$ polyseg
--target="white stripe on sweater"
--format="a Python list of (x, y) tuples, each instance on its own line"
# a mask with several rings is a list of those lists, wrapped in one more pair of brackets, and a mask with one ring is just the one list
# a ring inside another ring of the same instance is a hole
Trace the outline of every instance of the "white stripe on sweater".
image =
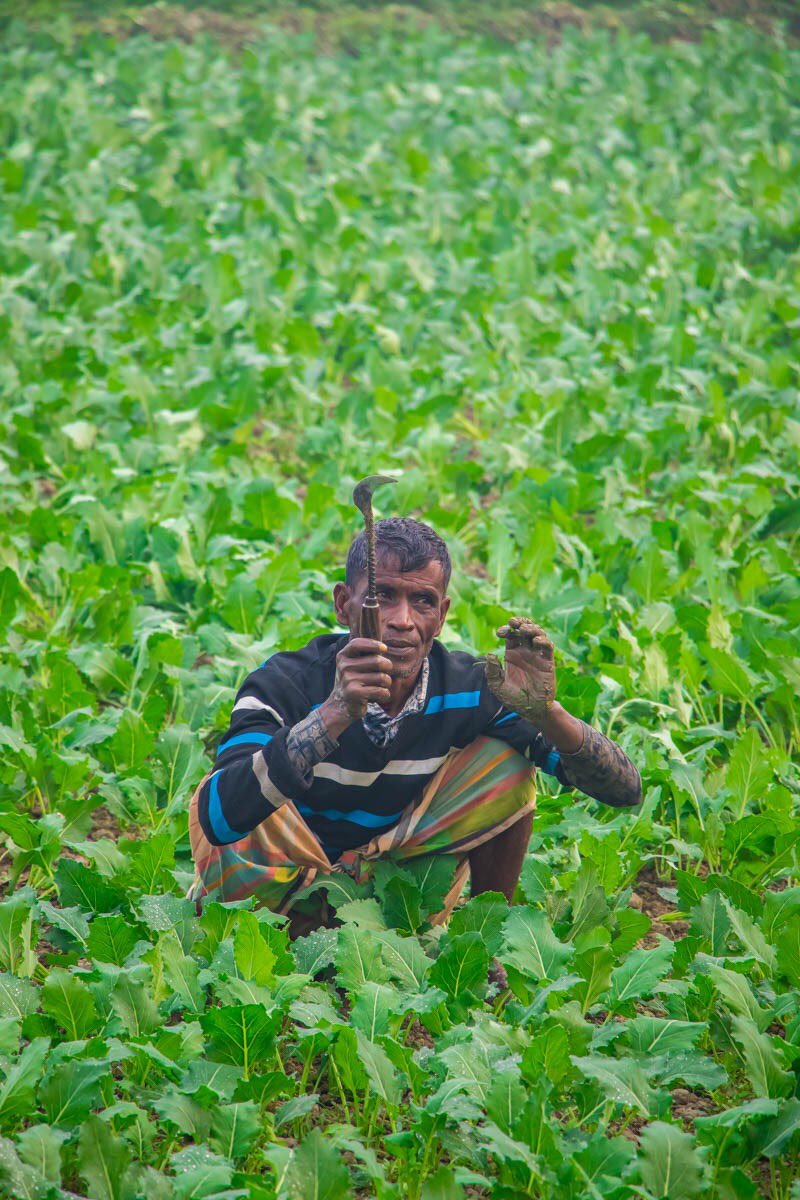
[(369, 787), (383, 775), (420, 775), (431, 774), (439, 768), (449, 755), (445, 754), (434, 758), (418, 760), (395, 760), (388, 763), (381, 771), (369, 772), (350, 770), (329, 762), (318, 763), (314, 768), (314, 778), (324, 778), (340, 784), (351, 786)]
[(252, 767), (259, 784), (262, 795), (272, 806), (276, 808), (288, 803), (288, 798), (275, 786), (270, 777), (263, 753), (260, 749), (252, 756)]
[(246, 696), (238, 700), (231, 711), (234, 712), (245, 710), (264, 710), (272, 716), (280, 726), (284, 726), (284, 721), (278, 712), (268, 704), (253, 696)]

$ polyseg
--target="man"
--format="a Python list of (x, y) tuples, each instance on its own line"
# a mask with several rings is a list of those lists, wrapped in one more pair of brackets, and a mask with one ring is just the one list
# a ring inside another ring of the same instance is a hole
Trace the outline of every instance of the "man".
[(492, 655), (483, 663), (467, 653), (449, 652), (437, 640), (449, 608), (450, 557), (444, 542), (426, 524), (394, 517), (376, 523), (377, 587), (382, 626), (380, 642), (358, 637), (359, 614), (366, 591), (367, 548), (363, 532), (350, 546), (344, 583), (336, 583), (333, 597), (337, 618), (351, 634), (317, 636), (301, 651), (275, 654), (247, 677), (237, 696), (228, 732), (219, 746), (215, 770), (197, 789), (190, 810), (190, 836), (197, 869), (195, 896), (230, 900), (252, 895), (276, 911), (288, 912), (297, 893), (318, 875), (343, 870), (361, 879), (379, 856), (401, 860), (433, 853), (454, 855), (458, 866), (446, 908), (454, 903), (469, 871), (472, 894), (494, 890), (512, 899), (531, 831), (535, 801), (533, 774), (537, 767), (610, 806), (634, 806), (642, 799), (638, 770), (614, 742), (574, 717), (557, 702), (553, 647), (541, 628), (528, 619), (513, 619), (498, 632), (506, 644), (505, 669)]

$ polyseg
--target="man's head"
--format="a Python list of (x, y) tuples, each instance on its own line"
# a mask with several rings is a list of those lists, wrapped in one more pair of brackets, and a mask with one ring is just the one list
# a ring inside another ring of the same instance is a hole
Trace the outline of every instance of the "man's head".
[[(427, 525), (408, 518), (390, 518), (376, 522), (376, 590), (381, 609), (382, 637), (393, 665), (392, 678), (399, 680), (415, 679), (434, 639), (441, 631), (450, 603), (446, 594), (451, 572), (450, 556), (444, 541)], [(367, 543), (363, 532), (352, 542), (347, 558), (345, 583), (334, 586), (334, 601), (337, 617), (357, 637), (360, 610), (367, 588)]]

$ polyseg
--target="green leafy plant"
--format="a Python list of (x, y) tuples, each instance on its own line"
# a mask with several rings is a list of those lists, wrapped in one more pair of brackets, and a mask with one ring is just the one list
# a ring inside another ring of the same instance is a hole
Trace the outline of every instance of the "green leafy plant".
[[(65, 24), (7, 31), (0, 75), (0, 475), (0, 1195), (50, 1200), (377, 1198), (384, 1200), (796, 1197), (800, 1145), (800, 834), (798, 830), (798, 369), (798, 48), (722, 22), (695, 43), (566, 30), (560, 43), (505, 45), (424, 27), (345, 59), (317, 54), (310, 41), (267, 29), (233, 52), (215, 42), (81, 36)], [(329, 595), (355, 525), (351, 484), (378, 468), (399, 475), (391, 510), (428, 519), (449, 541), (455, 564), (447, 645), (485, 653), (510, 613), (532, 614), (555, 640), (562, 701), (617, 739), (641, 767), (646, 797), (640, 811), (611, 812), (544, 782), (515, 905), (494, 894), (463, 901), (445, 928), (432, 922), (452, 877), (452, 862), (380, 863), (371, 884), (320, 880), (340, 924), (289, 943), (284, 920), (245, 904), (192, 904), (187, 802), (211, 762), (241, 678), (267, 656), (334, 627)]]

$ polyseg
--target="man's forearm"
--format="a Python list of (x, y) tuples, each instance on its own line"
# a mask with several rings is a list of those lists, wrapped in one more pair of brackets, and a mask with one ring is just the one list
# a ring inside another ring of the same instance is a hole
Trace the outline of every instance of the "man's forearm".
[[(634, 764), (616, 743), (587, 724), (567, 715), (572, 724), (579, 727), (583, 737), (576, 750), (569, 749), (555, 739), (546, 727), (542, 731), (560, 752), (562, 768), (570, 783), (585, 793), (606, 804), (616, 807), (627, 807), (639, 804), (642, 798), (641, 778)], [(564, 724), (564, 729), (569, 728), (569, 739), (572, 743), (575, 735), (571, 725)]]
[(575, 753), (580, 750), (584, 740), (584, 724), (567, 712), (560, 703), (554, 702), (548, 710), (546, 715), (539, 725), (540, 731), (551, 745), (561, 753)]
[(336, 706), (327, 701), (292, 727), (287, 737), (286, 752), (294, 769), (307, 780), (312, 773), (314, 766), (328, 758), (338, 745), (338, 737), (353, 720)]

